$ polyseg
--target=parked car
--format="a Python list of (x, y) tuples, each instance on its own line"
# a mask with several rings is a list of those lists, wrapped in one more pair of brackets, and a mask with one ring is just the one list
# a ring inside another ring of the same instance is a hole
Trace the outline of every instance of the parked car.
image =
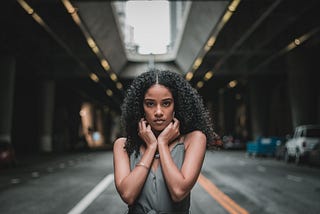
[(276, 143), (275, 154), (275, 158), (278, 160), (283, 160), (285, 156), (285, 151), (286, 151), (285, 147), (286, 141), (282, 141), (280, 140)]
[(285, 161), (288, 162), (292, 160), (294, 160), (296, 164), (300, 164), (299, 163), (308, 161), (309, 156), (311, 151), (316, 147), (316, 145), (320, 143), (320, 125), (302, 125), (295, 128), (295, 131), (293, 137), (285, 143)]
[(209, 149), (221, 149), (223, 145), (223, 143), (219, 135), (217, 134), (215, 134), (213, 141), (209, 143)]
[(11, 143), (2, 141), (0, 143), (0, 167), (13, 166), (16, 164), (16, 158), (14, 149)]
[(315, 165), (320, 166), (320, 143), (316, 145), (310, 153), (309, 157), (309, 161), (311, 165)]
[(247, 144), (247, 155), (258, 156), (275, 156), (276, 147), (281, 141), (282, 140), (278, 137), (259, 137), (254, 141), (249, 141)]
[(224, 136), (223, 136), (222, 140), (223, 144), (223, 148), (227, 150), (236, 150), (245, 149), (246, 147), (245, 143), (239, 138), (235, 137), (232, 135), (226, 135)]
[(288, 134), (284, 137), (278, 138), (280, 139), (276, 142), (275, 157), (278, 160), (284, 160), (286, 148), (285, 145), (288, 140), (292, 138), (292, 136)]

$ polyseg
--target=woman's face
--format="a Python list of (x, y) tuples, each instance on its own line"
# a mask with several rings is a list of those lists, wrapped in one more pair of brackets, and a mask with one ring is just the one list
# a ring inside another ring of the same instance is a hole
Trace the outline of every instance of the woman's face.
[(146, 92), (143, 102), (143, 105), (145, 114), (145, 118), (150, 125), (153, 131), (161, 131), (173, 120), (174, 104), (174, 100), (172, 94), (169, 89), (164, 86), (159, 84), (154, 84), (156, 85), (151, 86)]

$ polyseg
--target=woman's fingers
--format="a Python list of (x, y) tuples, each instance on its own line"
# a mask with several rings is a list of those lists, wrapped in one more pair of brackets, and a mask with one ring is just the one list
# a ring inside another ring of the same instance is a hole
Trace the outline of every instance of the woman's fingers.
[(176, 130), (177, 127), (179, 130), (180, 125), (180, 121), (178, 119), (174, 118), (173, 119), (173, 126)]

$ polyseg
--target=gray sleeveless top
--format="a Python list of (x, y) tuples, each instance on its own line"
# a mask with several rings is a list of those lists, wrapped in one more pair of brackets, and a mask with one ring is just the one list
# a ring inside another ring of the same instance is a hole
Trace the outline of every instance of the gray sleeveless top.
[[(181, 201), (179, 202), (174, 202), (171, 198), (169, 191), (167, 188), (164, 177), (162, 171), (161, 165), (160, 163), (155, 172), (151, 169), (150, 169), (146, 180), (143, 188), (140, 194), (135, 202), (132, 206), (129, 206), (129, 214), (144, 213), (150, 214), (163, 213), (167, 213), (182, 214), (189, 213), (190, 203), (190, 194)], [(171, 151), (171, 155), (175, 163), (180, 170), (184, 160), (184, 156), (185, 152), (184, 143), (177, 143)], [(141, 156), (140, 152), (136, 158), (135, 151), (130, 157), (130, 166), (132, 171), (135, 168), (137, 163), (141, 160)]]

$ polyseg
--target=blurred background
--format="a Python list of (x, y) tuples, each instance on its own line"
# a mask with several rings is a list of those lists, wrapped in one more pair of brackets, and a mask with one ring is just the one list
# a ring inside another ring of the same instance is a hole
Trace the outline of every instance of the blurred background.
[[(45, 1), (29, 0), (3, 1), (1, 40), (0, 50), (1, 54), (1, 105), (0, 140), (12, 144), (17, 153), (50, 152), (61, 152), (80, 149), (86, 147), (92, 148), (110, 146), (118, 134), (120, 107), (125, 89), (134, 77), (152, 67), (170, 69), (181, 74), (200, 92), (212, 114), (215, 131), (222, 137), (229, 136), (243, 143), (261, 137), (273, 136), (283, 138), (287, 135), (292, 135), (295, 128), (300, 125), (311, 124), (319, 124), (320, 117), (319, 110), (320, 101), (318, 81), (319, 67), (318, 61), (320, 20), (317, 12), (318, 2), (310, 0), (306, 2), (278, 0), (250, 1), (137, 1), (115, 1), (55, 0)], [(155, 9), (143, 9), (151, 3), (156, 3)]]
[(214, 129), (221, 139), (216, 142), (220, 150), (237, 150), (249, 156), (265, 156), (298, 163), (304, 162), (319, 164), (319, 135), (320, 113), (319, 66), (320, 24), (319, 1), (276, 0), (166, 1), (45, 0), (5, 0), (1, 2), (0, 63), (0, 149), (5, 151), (1, 157), (1, 165), (8, 167), (23, 164), (27, 157), (48, 156), (55, 154), (71, 154), (82, 151), (111, 150), (114, 141), (120, 134), (120, 108), (125, 90), (136, 76), (153, 67), (169, 69), (182, 75), (201, 94), (214, 122)]

